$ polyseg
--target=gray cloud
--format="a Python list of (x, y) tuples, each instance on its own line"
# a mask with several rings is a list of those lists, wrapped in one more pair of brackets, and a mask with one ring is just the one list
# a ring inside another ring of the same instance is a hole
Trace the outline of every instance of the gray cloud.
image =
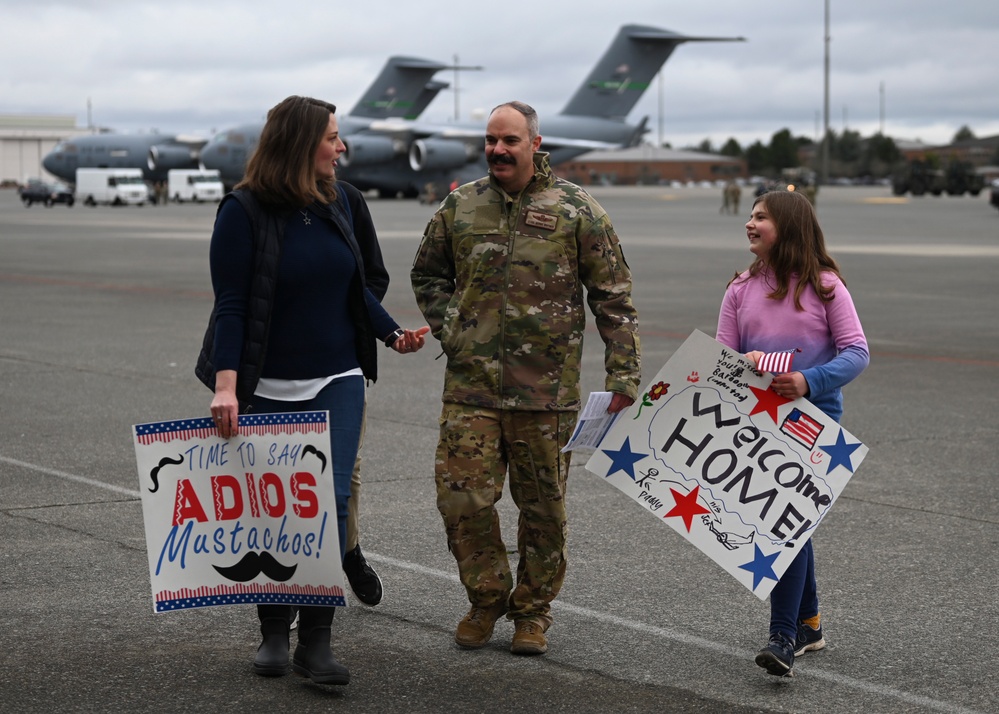
[[(485, 66), (485, 71), (461, 75), (460, 118), (515, 97), (532, 103), (543, 117), (559, 111), (622, 24), (645, 24), (693, 35), (747, 37), (747, 43), (691, 44), (680, 46), (629, 119), (649, 115), (653, 141), (662, 123), (663, 139), (678, 147), (709, 138), (718, 146), (732, 135), (744, 143), (768, 138), (781, 127), (812, 138), (823, 104), (823, 3), (788, 0), (763, 5), (727, 0), (704, 4), (632, 0), (623, 11), (561, 0), (542, 3), (511, 0), (504, 4), (379, 2), (319, 4), (305, 0), (198, 2), (0, 0), (0, 112), (73, 114), (85, 125), (89, 98), (95, 123), (121, 131), (204, 132), (263, 117), (268, 107), (291, 93), (318, 95), (348, 109), (392, 53)], [(831, 0), (831, 127), (840, 132), (845, 126), (867, 134), (879, 129), (883, 83), (887, 134), (944, 143), (965, 123), (981, 136), (999, 133), (999, 95), (995, 90), (994, 47), (999, 46), (999, 5), (971, 0), (950, 2)], [(454, 110), (454, 95), (446, 90), (426, 111), (427, 120), (450, 121)], [(453, 74), (443, 71), (438, 78), (452, 82)]]

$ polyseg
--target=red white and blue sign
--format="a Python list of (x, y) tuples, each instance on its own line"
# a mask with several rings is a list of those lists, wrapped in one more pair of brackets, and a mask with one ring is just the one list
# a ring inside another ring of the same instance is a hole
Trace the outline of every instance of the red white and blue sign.
[(765, 599), (806, 541), (812, 536), (866, 455), (868, 448), (806, 399), (788, 400), (769, 388), (773, 375), (755, 370), (751, 362), (698, 330), (694, 332), (664, 365), (642, 397), (616, 423), (592, 454), (585, 468), (618, 488), (701, 550), (760, 598)]
[(345, 606), (344, 581), (340, 560), (333, 483), (328, 411), (240, 415), (238, 434), (227, 440), (220, 437), (210, 417), (135, 425), (134, 440), (155, 613), (221, 605), (269, 603), (305, 606)]

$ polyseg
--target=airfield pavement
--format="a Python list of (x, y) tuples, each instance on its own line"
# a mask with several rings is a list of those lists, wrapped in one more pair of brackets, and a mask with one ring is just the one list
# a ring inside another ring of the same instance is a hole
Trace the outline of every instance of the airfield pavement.
[[(840, 261), (871, 344), (869, 369), (845, 390), (844, 426), (871, 450), (814, 538), (827, 649), (799, 658), (794, 679), (771, 678), (752, 662), (767, 636), (768, 606), (620, 492), (574, 462), (568, 488), (570, 543), (567, 580), (554, 608), (548, 655), (523, 659), (508, 652), (513, 625), (503, 620), (485, 649), (465, 652), (453, 644), (454, 626), (468, 609), (434, 504), (433, 463), (443, 366), (435, 341), (417, 355), (380, 354), (380, 379), (370, 390), (361, 505), (362, 547), (385, 584), (385, 600), (375, 608), (349, 606), (334, 619), (335, 654), (352, 672), (349, 687), (318, 687), (295, 675), (267, 680), (250, 672), (259, 634), (252, 606), (221, 607), (154, 615), (131, 429), (133, 424), (207, 415), (211, 395), (192, 374), (211, 302), (207, 254), (215, 206), (187, 204), (136, 208), (22, 207), (13, 191), (0, 191), (0, 618), (0, 711), (7, 712), (626, 712), (986, 712), (999, 710), (999, 680), (992, 644), (999, 641), (999, 214), (983, 196), (897, 199), (884, 187), (828, 187), (818, 194), (818, 211), (832, 254)], [(695, 328), (713, 336), (725, 282), (750, 260), (743, 225), (752, 200), (744, 190), (740, 216), (720, 215), (721, 189), (607, 188), (592, 191), (612, 216), (633, 270), (647, 380)], [(409, 201), (370, 200), (392, 281), (385, 306), (406, 327), (423, 324), (409, 288), (408, 269), (432, 207)], [(589, 319), (583, 393), (602, 388), (601, 347)], [(507, 493), (500, 505), (504, 532), (512, 549), (517, 515)]]

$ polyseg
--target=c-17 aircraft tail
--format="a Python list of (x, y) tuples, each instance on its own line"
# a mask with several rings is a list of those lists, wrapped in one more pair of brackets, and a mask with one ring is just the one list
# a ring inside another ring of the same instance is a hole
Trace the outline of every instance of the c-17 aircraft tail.
[(637, 25), (627, 25), (622, 27), (608, 49), (560, 113), (564, 115), (592, 117), (623, 121), (635, 106), (654, 78), (679, 44), (688, 42), (740, 41), (744, 38), (694, 37), (652, 27)]
[(391, 118), (416, 119), (437, 94), (449, 84), (433, 80), (433, 76), (447, 65), (414, 57), (392, 56), (387, 62), (381, 72), (350, 111), (350, 116), (377, 119), (387, 119)]
[[(338, 176), (363, 190), (376, 189), (382, 196), (416, 196), (428, 182), (439, 185), (478, 178), (487, 172), (483, 156), (484, 124), (428, 124), (406, 119), (419, 114), (446, 84), (429, 79), (433, 73), (447, 66), (415, 58), (395, 57), (350, 113), (340, 118), (340, 135), (348, 149), (339, 161)], [(652, 27), (628, 25), (621, 27), (611, 45), (559, 115), (541, 117), (542, 149), (550, 153), (553, 166), (591, 150), (620, 148), (636, 145), (647, 131), (648, 117), (633, 125), (625, 119), (678, 44), (687, 42), (739, 41), (744, 38), (691, 37)], [(219, 169), (227, 186), (241, 179), (247, 161), (263, 126), (248, 125), (218, 135), (200, 152), (204, 167)], [(409, 93), (397, 89), (408, 86)]]

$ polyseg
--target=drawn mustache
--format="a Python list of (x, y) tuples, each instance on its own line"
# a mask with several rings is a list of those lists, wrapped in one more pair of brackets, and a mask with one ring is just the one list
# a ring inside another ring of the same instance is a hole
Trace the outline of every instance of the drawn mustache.
[(247, 582), (253, 579), (258, 575), (262, 573), (270, 579), (277, 582), (285, 582), (293, 576), (297, 569), (297, 564), (290, 566), (285, 566), (278, 562), (270, 553), (250, 551), (236, 564), (228, 567), (212, 566), (218, 573), (227, 579), (236, 582)]
[(152, 493), (156, 493), (159, 487), (158, 480), (158, 473), (167, 464), (178, 465), (184, 463), (184, 458), (182, 454), (179, 454), (177, 459), (172, 459), (168, 457), (162, 458), (158, 465), (159, 466), (153, 468), (150, 473), (150, 477), (153, 484), (153, 487), (148, 490)]
[(310, 444), (305, 446), (302, 450), (302, 457), (309, 453), (314, 453), (321, 460), (322, 466), (320, 473), (322, 474), (324, 471), (326, 466), (327, 460), (324, 454), (318, 450)]

